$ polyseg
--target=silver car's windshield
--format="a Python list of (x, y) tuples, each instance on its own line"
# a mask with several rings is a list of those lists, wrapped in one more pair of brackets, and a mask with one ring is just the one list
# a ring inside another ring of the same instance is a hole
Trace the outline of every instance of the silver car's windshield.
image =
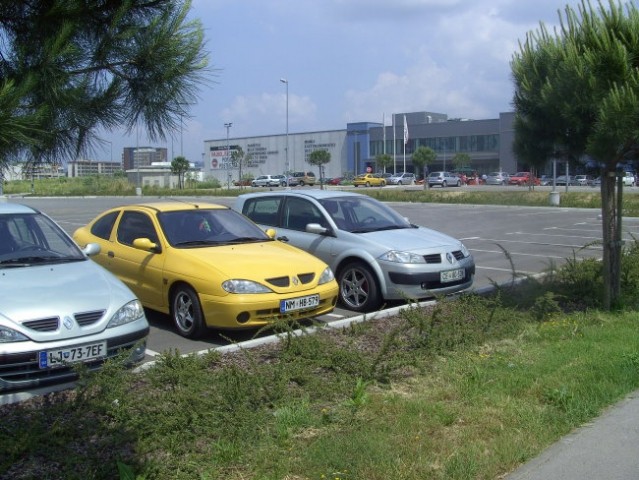
[(339, 229), (355, 233), (364, 233), (376, 231), (409, 228), (413, 227), (407, 220), (385, 204), (369, 197), (337, 197), (333, 198), (320, 200), (320, 204), (324, 207)]
[(188, 210), (163, 212), (158, 215), (161, 225), (167, 239), (172, 246), (184, 248), (188, 248), (238, 243), (259, 242), (272, 240), (262, 230), (243, 216), (230, 209), (198, 209), (196, 210)]
[(46, 264), (85, 260), (86, 258), (80, 249), (67, 234), (45, 215), (37, 213), (28, 214), (6, 214), (0, 216), (0, 268), (10, 268), (38, 264)]

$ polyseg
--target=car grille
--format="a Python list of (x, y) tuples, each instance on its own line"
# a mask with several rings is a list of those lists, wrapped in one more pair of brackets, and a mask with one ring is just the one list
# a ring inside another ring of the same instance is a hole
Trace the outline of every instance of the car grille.
[(33, 330), (40, 331), (40, 332), (55, 331), (58, 329), (59, 321), (59, 317), (52, 317), (49, 318), (34, 320), (23, 322), (24, 326)]
[[(266, 279), (266, 281), (270, 284), (281, 288), (290, 286), (290, 277), (286, 276), (281, 277), (277, 277)], [(315, 274), (313, 273), (305, 273), (297, 275), (297, 277), (301, 283), (305, 285), (310, 283), (314, 280)]]
[[(60, 321), (60, 317), (50, 317), (41, 319), (25, 321), (22, 324), (29, 329), (41, 332), (50, 332), (55, 331), (58, 329)], [(99, 310), (97, 311), (85, 312), (73, 314), (77, 323), (81, 326), (86, 326), (91, 325), (99, 321), (105, 315), (105, 310)]]
[(79, 313), (74, 314), (75, 319), (80, 326), (86, 326), (91, 325), (99, 321), (104, 315), (105, 311), (103, 309), (98, 311)]
[[(427, 264), (442, 264), (442, 254), (431, 254), (429, 255), (424, 255), (423, 258)], [(451, 252), (455, 259), (459, 261), (463, 259), (464, 255), (462, 251), (455, 251)]]

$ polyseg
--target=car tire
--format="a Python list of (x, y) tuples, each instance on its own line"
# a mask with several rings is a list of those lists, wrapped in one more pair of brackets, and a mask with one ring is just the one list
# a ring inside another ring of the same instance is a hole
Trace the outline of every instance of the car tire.
[(305, 185), (304, 181), (299, 181), (299, 186), (303, 187)]
[(377, 310), (381, 306), (382, 300), (378, 283), (374, 274), (368, 266), (362, 262), (356, 261), (347, 264), (340, 268), (337, 278), (338, 279), (340, 304), (346, 309), (357, 312), (369, 312)]
[(441, 185), (442, 188), (446, 188), (448, 186), (447, 181), (444, 180)]
[(365, 184), (366, 187), (370, 187), (370, 182), (366, 182), (366, 186)]
[(458, 180), (456, 185), (457, 187), (461, 187), (461, 182), (462, 181)]
[(403, 185), (402, 181), (400, 179), (397, 183), (397, 185)]
[(198, 295), (189, 285), (178, 285), (173, 292), (171, 300), (171, 316), (179, 334), (185, 338), (196, 339), (202, 336), (206, 328), (202, 311)]

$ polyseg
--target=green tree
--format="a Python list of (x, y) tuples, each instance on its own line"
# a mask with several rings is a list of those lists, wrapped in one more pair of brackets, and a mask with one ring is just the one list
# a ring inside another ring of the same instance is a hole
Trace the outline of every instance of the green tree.
[(567, 5), (563, 14), (559, 13), (560, 27), (551, 33), (541, 24), (539, 29), (529, 33), (513, 58), (512, 68), (515, 85), (515, 151), (518, 157), (530, 164), (540, 166), (552, 158), (576, 163), (584, 154), (601, 164), (601, 189), (602, 201), (604, 304), (607, 309), (615, 306), (620, 294), (620, 267), (622, 250), (621, 233), (621, 204), (623, 188), (618, 169), (620, 163), (635, 158), (639, 138), (639, 12), (633, 2), (622, 4), (610, 0), (607, 7), (601, 2), (595, 7), (583, 0), (577, 11)]
[(190, 169), (190, 164), (186, 158), (182, 156), (178, 156), (173, 159), (171, 163), (171, 169), (172, 173), (178, 175), (178, 188), (183, 190), (184, 186), (184, 176), (186, 172)]
[(376, 164), (377, 166), (383, 168), (384, 173), (386, 173), (386, 168), (392, 165), (393, 161), (391, 155), (387, 154), (380, 154), (375, 157)]
[[(419, 146), (415, 151), (412, 156), (412, 161), (414, 168), (416, 176), (424, 171), (424, 166), (431, 165), (435, 160), (437, 156), (435, 151), (431, 147)], [(424, 189), (428, 188), (428, 180), (424, 177)]]
[(320, 183), (320, 188), (323, 189), (324, 165), (330, 162), (331, 158), (331, 154), (326, 150), (313, 150), (309, 155), (308, 161), (311, 165), (315, 165), (319, 167)]
[(124, 126), (129, 133), (139, 125), (145, 126), (150, 140), (164, 139), (179, 126), (188, 105), (195, 101), (198, 87), (206, 82), (207, 60), (204, 51), (203, 29), (198, 21), (186, 20), (192, 4), (187, 0), (136, 0), (109, 2), (87, 2), (83, 0), (50, 0), (39, 2), (0, 2), (0, 165), (14, 157), (38, 163), (45, 162), (57, 163), (87, 153), (102, 142), (98, 133)]
[(251, 165), (252, 161), (252, 154), (246, 154), (241, 147), (237, 147), (231, 154), (231, 159), (234, 166), (237, 165), (238, 171), (238, 177), (240, 188), (243, 188), (243, 181), (242, 171), (243, 167), (247, 167)]
[(470, 167), (471, 163), (471, 158), (467, 153), (463, 152), (457, 152), (452, 159), (452, 162), (455, 170), (462, 170), (468, 167)]

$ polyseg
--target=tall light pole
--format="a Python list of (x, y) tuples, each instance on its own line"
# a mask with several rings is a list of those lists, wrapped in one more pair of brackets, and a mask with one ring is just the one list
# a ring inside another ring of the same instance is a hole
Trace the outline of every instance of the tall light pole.
[(229, 132), (231, 125), (232, 127), (232, 122), (228, 122), (230, 123), (225, 123), (224, 125), (227, 130), (227, 189), (230, 190), (230, 163), (231, 157), (230, 153)]
[(286, 86), (286, 143), (285, 152), (286, 156), (285, 160), (286, 170), (286, 186), (289, 187), (288, 177), (289, 179), (289, 101), (288, 88), (289, 84), (288, 80), (284, 78), (280, 78), (280, 82), (284, 83)]

